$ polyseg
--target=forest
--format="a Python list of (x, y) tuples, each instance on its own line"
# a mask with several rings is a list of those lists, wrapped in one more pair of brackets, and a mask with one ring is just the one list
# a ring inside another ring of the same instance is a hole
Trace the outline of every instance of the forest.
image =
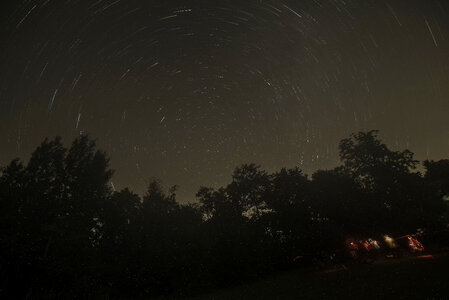
[[(420, 229), (430, 233), (445, 230), (449, 222), (449, 159), (422, 162), (422, 171), (418, 171), (419, 163), (410, 150), (393, 151), (379, 139), (378, 130), (354, 133), (338, 143), (341, 165), (331, 170), (318, 170), (309, 177), (298, 168), (284, 168), (270, 174), (255, 164), (245, 164), (235, 168), (230, 184), (219, 188), (200, 187), (193, 204), (179, 204), (176, 198), (176, 186), (165, 190), (159, 180), (151, 180), (145, 194), (141, 196), (126, 188), (115, 192), (109, 182), (113, 175), (107, 154), (96, 147), (95, 141), (85, 135), (79, 135), (67, 149), (60, 138), (45, 139), (26, 163), (16, 158), (0, 169), (0, 295), (17, 298), (148, 297), (164, 295), (187, 296), (249, 280), (298, 266), (292, 260), (300, 256), (306, 264), (313, 264), (330, 255), (336, 255), (339, 260), (349, 259), (344, 254), (345, 240), (349, 237), (377, 236), (387, 234), (394, 236), (413, 233)], [(426, 242), (438, 245), (446, 242), (435, 237)]]

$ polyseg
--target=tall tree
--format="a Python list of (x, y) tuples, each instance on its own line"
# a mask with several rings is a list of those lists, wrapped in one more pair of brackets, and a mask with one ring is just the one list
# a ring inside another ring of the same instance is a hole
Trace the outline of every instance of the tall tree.
[(342, 140), (339, 145), (340, 157), (343, 162), (343, 171), (353, 178), (366, 194), (365, 199), (359, 199), (370, 205), (364, 206), (375, 208), (374, 212), (378, 219), (377, 226), (380, 230), (387, 230), (399, 232), (411, 231), (430, 222), (435, 213), (434, 207), (438, 205), (437, 200), (428, 197), (428, 191), (425, 183), (419, 173), (412, 172), (418, 162), (413, 158), (413, 154), (410, 150), (396, 151), (390, 150), (378, 137), (378, 130), (354, 134), (349, 138)]
[(343, 163), (345, 170), (366, 188), (370, 188), (372, 184), (377, 183), (382, 180), (395, 182), (394, 175), (401, 174), (408, 174), (410, 170), (415, 169), (418, 162), (412, 158), (414, 154), (410, 150), (396, 151), (390, 150), (378, 137), (378, 130), (374, 130), (366, 132), (361, 132), (351, 135), (351, 137), (341, 140), (339, 144), (340, 158)]
[(109, 197), (108, 182), (113, 173), (108, 167), (108, 159), (103, 152), (95, 150), (95, 143), (86, 136), (81, 136), (75, 140), (69, 150), (63, 146), (59, 137), (51, 141), (47, 139), (33, 152), (27, 165), (23, 166), (16, 160), (5, 168), (0, 179), (1, 187), (0, 205), (13, 209), (12, 217), (3, 225), (17, 232), (16, 238), (10, 241), (2, 240), (3, 246), (6, 242), (20, 256), (17, 261), (21, 261), (23, 268), (18, 266), (14, 274), (29, 278), (25, 282), (29, 282), (30, 286), (24, 290), (31, 295), (38, 295), (48, 284), (43, 283), (47, 281), (52, 282), (52, 288), (62, 293), (70, 292), (70, 288), (89, 290), (88, 278), (92, 273), (92, 252), (97, 238), (101, 204)]
[(438, 161), (427, 160), (423, 163), (426, 170), (424, 178), (437, 189), (439, 194), (447, 201), (449, 201), (449, 159), (442, 159)]
[(264, 197), (268, 212), (263, 218), (263, 224), (267, 229), (272, 238), (281, 242), (281, 247), (285, 250), (289, 260), (300, 253), (310, 252), (308, 248), (312, 232), (312, 226), (311, 226), (313, 214), (312, 210), (310, 182), (299, 168), (289, 169), (282, 168), (280, 171), (270, 175), (270, 181), (265, 193)]

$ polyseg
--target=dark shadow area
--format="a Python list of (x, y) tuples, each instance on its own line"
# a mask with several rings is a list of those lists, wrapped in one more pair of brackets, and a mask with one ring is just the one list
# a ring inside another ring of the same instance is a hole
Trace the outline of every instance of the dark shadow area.
[[(236, 168), (228, 185), (217, 189), (201, 187), (194, 204), (182, 205), (176, 201), (176, 186), (165, 190), (158, 180), (151, 181), (145, 194), (140, 196), (127, 189), (113, 191), (109, 182), (113, 175), (106, 153), (97, 150), (94, 141), (83, 135), (76, 139), (68, 149), (63, 146), (60, 138), (43, 141), (26, 164), (17, 158), (1, 169), (0, 178), (0, 296), (18, 298), (113, 298), (148, 297), (166, 295), (185, 297), (263, 277), (273, 273), (299, 267), (326, 269), (351, 263), (371, 264), (379, 257), (400, 257), (412, 252), (422, 254), (424, 248), (437, 252), (448, 246), (449, 160), (424, 161), (425, 173), (414, 171), (418, 163), (410, 150), (393, 151), (380, 141), (375, 130), (354, 134), (339, 143), (341, 166), (331, 170), (319, 170), (309, 177), (297, 168), (280, 170), (270, 174), (253, 164), (246, 164)], [(408, 277), (399, 272), (394, 281), (408, 283)], [(443, 296), (437, 291), (429, 291), (429, 298)], [(339, 284), (350, 285), (350, 281), (345, 279)], [(365, 282), (369, 287), (371, 278)]]

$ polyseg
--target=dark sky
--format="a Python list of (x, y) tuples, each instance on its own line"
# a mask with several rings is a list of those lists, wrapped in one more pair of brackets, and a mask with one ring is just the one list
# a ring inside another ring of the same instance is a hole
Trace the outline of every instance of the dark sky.
[(396, 150), (407, 148), (415, 152), (418, 159), (449, 158), (449, 1), (425, 0), (384, 1), (380, 0), (190, 1), (81, 0), (5, 0), (0, 3), (0, 166), (15, 157), (27, 159), (32, 150), (46, 137), (62, 136), (67, 144), (81, 133), (88, 133), (110, 155), (112, 168), (116, 170), (113, 183), (117, 189), (128, 186), (140, 194), (152, 176), (162, 179), (166, 185), (180, 184), (179, 197), (181, 201), (190, 201), (200, 185), (217, 186), (228, 183), (234, 167), (245, 162), (259, 163), (268, 171), (297, 165), (309, 174), (318, 169), (335, 167), (338, 162), (337, 142), (358, 130), (379, 129), (385, 142)]

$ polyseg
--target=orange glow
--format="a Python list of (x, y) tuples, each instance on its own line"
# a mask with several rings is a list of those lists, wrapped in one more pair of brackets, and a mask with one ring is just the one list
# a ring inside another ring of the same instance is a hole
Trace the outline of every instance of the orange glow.
[(429, 255), (431, 254), (427, 255), (423, 255), (417, 257), (419, 258), (433, 258), (433, 255)]
[(414, 251), (420, 252), (424, 250), (424, 248), (420, 242), (415, 238), (412, 236), (407, 236), (407, 238), (409, 241), (409, 245), (412, 249)]
[(365, 249), (369, 251), (371, 247), (371, 245), (368, 241), (364, 240), (366, 241), (360, 241), (365, 248)]

